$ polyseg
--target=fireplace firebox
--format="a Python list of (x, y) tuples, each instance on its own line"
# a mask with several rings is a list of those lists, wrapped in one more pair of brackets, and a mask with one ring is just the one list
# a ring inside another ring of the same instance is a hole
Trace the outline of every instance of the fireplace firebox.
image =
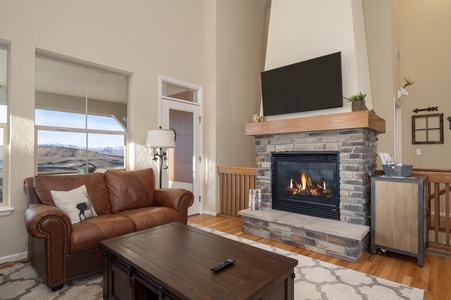
[(317, 151), (313, 152), (272, 152), (272, 207), (273, 209), (319, 217), (328, 219), (339, 220), (340, 216), (339, 205), (340, 200), (339, 157), (339, 153), (331, 151)]

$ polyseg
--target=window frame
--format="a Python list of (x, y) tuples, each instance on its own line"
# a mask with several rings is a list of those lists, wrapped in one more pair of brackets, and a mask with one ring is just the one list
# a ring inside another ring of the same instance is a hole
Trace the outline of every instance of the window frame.
[[(40, 131), (46, 131), (66, 133), (68, 132), (85, 134), (87, 139), (89, 134), (96, 134), (122, 136), (124, 139), (123, 167), (111, 168), (106, 168), (109, 170), (122, 170), (127, 169), (128, 161), (128, 126), (129, 122), (126, 120), (126, 126), (117, 120), (116, 116), (106, 113), (95, 112), (94, 114), (90, 113), (88, 109), (89, 101), (96, 99), (92, 99), (86, 94), (84, 98), (85, 104), (85, 110), (82, 112), (76, 112), (85, 116), (85, 128), (80, 128), (45, 125), (37, 125), (35, 118), (34, 125), (35, 129), (34, 133), (35, 141), (34, 145), (35, 165), (34, 164), (35, 174), (70, 174), (77, 173), (77, 170), (71, 171), (67, 171), (39, 172), (38, 150), (39, 146), (38, 135)], [(103, 72), (108, 72), (114, 74), (126, 76), (127, 91), (126, 89), (126, 111), (125, 113), (128, 120), (129, 108), (129, 99), (130, 77), (131, 73), (107, 67), (99, 66), (92, 63), (79, 61), (74, 59), (63, 57), (60, 55), (48, 53), (47, 51), (36, 51), (35, 56), (45, 57), (65, 63), (73, 64), (86, 69), (87, 73), (91, 69)], [(88, 118), (95, 115), (114, 118), (123, 130), (124, 131), (107, 129), (88, 129)], [(50, 111), (71, 112), (70, 110), (55, 110), (48, 108), (38, 107), (35, 102), (35, 114), (37, 109)], [(86, 154), (85, 159), (85, 163), (89, 163), (89, 145), (87, 142), (85, 147)]]
[(2, 198), (0, 202), (0, 216), (8, 216), (14, 210), (11, 205), (11, 200), (9, 196), (9, 185), (10, 180), (8, 175), (9, 173), (9, 156), (10, 148), (8, 143), (10, 130), (9, 123), (9, 99), (10, 91), (8, 86), (10, 86), (11, 62), (11, 46), (9, 42), (0, 39), (0, 46), (6, 49), (6, 80), (7, 84), (6, 93), (6, 118), (5, 123), (0, 122), (0, 127), (3, 131), (3, 174), (0, 175), (3, 177), (2, 188)]

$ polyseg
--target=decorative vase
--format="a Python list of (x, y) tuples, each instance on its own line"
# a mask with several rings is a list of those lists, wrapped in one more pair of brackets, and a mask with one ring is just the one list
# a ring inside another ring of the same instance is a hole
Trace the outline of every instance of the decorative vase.
[(362, 101), (353, 101), (352, 104), (352, 111), (361, 111), (368, 110), (366, 106), (366, 104), (365, 100), (360, 100)]

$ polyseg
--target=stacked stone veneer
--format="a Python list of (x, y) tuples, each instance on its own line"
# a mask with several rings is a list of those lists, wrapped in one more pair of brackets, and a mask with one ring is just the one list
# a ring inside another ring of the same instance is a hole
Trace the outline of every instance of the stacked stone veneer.
[[(368, 243), (368, 237), (370, 218), (370, 199), (371, 177), (374, 173), (376, 168), (377, 149), (377, 134), (371, 130), (362, 129), (319, 131), (262, 135), (256, 135), (257, 166), (256, 187), (262, 190), (262, 211), (240, 211), (244, 233), (249, 233), (288, 244), (297, 246), (343, 259), (354, 262), (358, 259)], [(271, 210), (272, 206), (271, 182), (272, 178), (271, 163), (271, 152), (285, 152), (287, 151), (307, 152), (318, 151), (338, 151), (340, 161), (339, 167), (340, 187), (340, 221), (329, 220), (275, 211), (270, 215), (266, 211)]]
[(302, 151), (338, 151), (340, 162), (339, 172), (340, 182), (340, 220), (344, 222), (365, 225), (369, 224), (369, 210), (371, 177), (374, 173), (376, 168), (377, 149), (377, 136), (375, 132), (364, 129), (354, 129), (350, 130), (322, 131), (256, 136), (257, 167), (256, 188), (262, 190), (262, 209), (271, 209), (272, 205), (271, 182), (272, 177), (271, 164), (271, 152)]

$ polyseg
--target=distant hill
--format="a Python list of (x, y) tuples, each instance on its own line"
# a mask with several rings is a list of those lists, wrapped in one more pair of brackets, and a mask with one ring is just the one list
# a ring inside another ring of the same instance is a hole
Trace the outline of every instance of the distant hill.
[[(124, 147), (122, 146), (104, 146), (106, 147), (90, 148), (88, 149), (91, 151), (101, 153), (123, 156), (124, 156)], [(62, 147), (67, 148), (80, 149), (80, 146), (73, 145), (67, 144), (60, 144), (56, 143), (58, 144), (39, 144), (38, 147), (46, 147), (44, 146), (53, 147)]]
[[(38, 145), (38, 172), (48, 172), (75, 171), (86, 162), (86, 151), (71, 145)], [(124, 167), (124, 151), (116, 147), (107, 147), (96, 149), (96, 151), (88, 150), (88, 161), (97, 167), (97, 169), (120, 168)]]

